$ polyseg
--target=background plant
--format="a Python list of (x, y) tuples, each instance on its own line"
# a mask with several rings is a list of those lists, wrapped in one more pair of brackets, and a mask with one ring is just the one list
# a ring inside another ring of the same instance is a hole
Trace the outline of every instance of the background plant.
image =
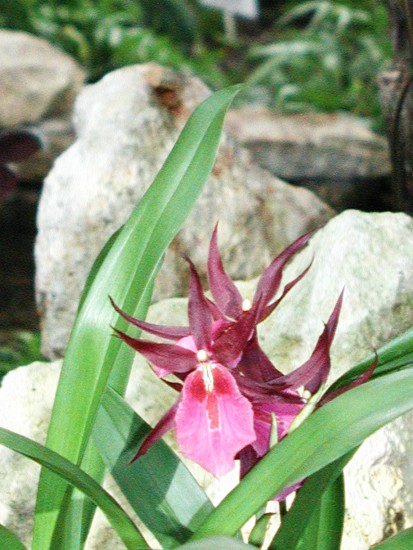
[(155, 2), (148, 0), (68, 0), (58, 1), (18, 0), (11, 2), (0, 0), (0, 26), (13, 29), (27, 31), (42, 37), (74, 56), (87, 70), (89, 81), (95, 81), (111, 70), (130, 64), (152, 61), (178, 69), (191, 71), (203, 76), (212, 87), (222, 87), (230, 82), (218, 65), (224, 54), (223, 48), (208, 49), (205, 45), (201, 20), (202, 9), (187, 0), (159, 0)]
[(12, 2), (0, 0), (0, 26), (28, 31), (47, 39), (75, 57), (87, 69), (89, 81), (95, 81), (109, 71), (128, 64), (152, 61), (200, 76), (214, 89), (246, 80), (251, 84), (249, 99), (258, 100), (285, 112), (349, 110), (362, 115), (378, 117), (380, 112), (376, 79), (381, 67), (391, 54), (388, 32), (388, 14), (384, 4), (373, 0), (321, 0), (309, 1), (285, 0), (269, 7), (263, 1), (261, 21), (247, 24), (239, 19), (237, 41), (229, 43), (225, 35), (221, 11), (204, 8), (195, 0), (62, 0), (16, 0)]
[(392, 55), (387, 31), (388, 27), (388, 15), (384, 4), (372, 0), (346, 1), (317, 0), (295, 3), (275, 23), (274, 30), (278, 41), (253, 47), (250, 55), (255, 59), (263, 60), (250, 77), (250, 83), (260, 84), (271, 91), (271, 102), (274, 107), (288, 112), (349, 110), (358, 114), (376, 117), (380, 114), (377, 86), (377, 76), (384, 63)]

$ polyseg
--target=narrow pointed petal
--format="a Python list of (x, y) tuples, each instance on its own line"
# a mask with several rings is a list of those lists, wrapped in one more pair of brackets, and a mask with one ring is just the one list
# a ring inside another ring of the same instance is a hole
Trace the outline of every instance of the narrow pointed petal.
[(202, 370), (198, 369), (187, 377), (175, 419), (177, 441), (184, 455), (193, 460), (218, 477), (225, 475), (234, 467), (234, 459), (240, 450), (255, 440), (255, 434), (253, 426), (253, 413), (251, 404), (246, 398), (242, 396), (231, 374), (223, 367), (217, 365), (212, 368), (213, 386), (212, 390), (208, 390), (205, 385)]
[(172, 408), (168, 410), (166, 414), (162, 417), (149, 434), (147, 435), (138, 451), (135, 455), (130, 462), (130, 464), (145, 454), (149, 450), (151, 446), (163, 437), (168, 431), (174, 427), (175, 419), (176, 412), (178, 407), (179, 401), (174, 404)]
[(327, 395), (320, 401), (319, 406), (323, 406), (324, 405), (335, 398), (351, 389), (363, 384), (369, 381), (372, 376), (374, 371), (377, 366), (378, 362), (377, 356), (375, 360), (367, 370), (354, 380), (348, 384)]
[(180, 373), (184, 373), (194, 369), (197, 365), (196, 354), (192, 351), (177, 345), (161, 343), (155, 343), (133, 338), (120, 331), (116, 330), (117, 335), (126, 343), (135, 350), (142, 354), (152, 365), (157, 375), (161, 377), (174, 372)]
[(119, 308), (111, 297), (109, 297), (111, 303), (115, 310), (127, 321), (133, 325), (144, 331), (157, 336), (167, 339), (174, 340), (178, 340), (185, 337), (190, 335), (190, 331), (189, 327), (184, 327), (166, 326), (158, 325), (150, 323), (136, 319), (129, 315)]
[(235, 322), (214, 341), (213, 346), (213, 352), (214, 356), (218, 362), (229, 367), (234, 367), (241, 358), (242, 353), (246, 347), (249, 339), (253, 336), (256, 326), (259, 314), (261, 310), (261, 301), (257, 301), (249, 311), (243, 313), (239, 320)]
[(231, 279), (227, 274), (224, 269), (217, 242), (217, 233), (218, 225), (216, 225), (210, 243), (208, 261), (208, 284), (214, 299), (218, 307), (226, 316), (237, 319), (242, 312), (242, 297), (237, 288)]
[(284, 287), (282, 295), (274, 302), (268, 306), (264, 308), (264, 309), (259, 319), (259, 323), (265, 319), (270, 315), (289, 292), (308, 272), (312, 265), (313, 259), (308, 266), (303, 272), (290, 282)]
[(191, 331), (198, 350), (210, 350), (212, 338), (212, 324), (211, 311), (207, 299), (204, 294), (199, 276), (193, 264), (189, 258), (186, 259), (189, 265), (191, 274), (188, 305), (188, 314)]
[(277, 291), (281, 282), (282, 272), (285, 266), (292, 256), (302, 249), (312, 236), (315, 231), (311, 231), (299, 238), (286, 248), (281, 254), (276, 257), (263, 273), (258, 283), (254, 301), (260, 299), (262, 300), (263, 308), (269, 303)]
[(243, 374), (248, 379), (260, 382), (265, 382), (274, 380), (275, 378), (283, 376), (281, 372), (277, 370), (261, 348), (259, 344), (257, 334), (255, 334), (248, 342), (242, 354), (242, 357), (237, 366), (237, 370)]
[(210, 310), (212, 316), (215, 321), (220, 320), (225, 320), (226, 318), (225, 314), (221, 311), (213, 301), (208, 298), (207, 299), (207, 300)]
[(338, 322), (343, 299), (343, 292), (342, 292), (318, 341), (310, 358), (300, 367), (291, 373), (278, 380), (278, 382), (287, 384), (290, 388), (296, 388), (303, 386), (313, 394), (317, 392), (322, 384), (327, 380), (330, 370), (330, 348), (334, 337)]

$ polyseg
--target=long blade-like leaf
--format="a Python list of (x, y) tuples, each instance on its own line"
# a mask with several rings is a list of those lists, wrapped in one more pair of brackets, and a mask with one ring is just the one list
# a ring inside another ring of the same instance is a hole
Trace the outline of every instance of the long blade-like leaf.
[(296, 547), (290, 545), (286, 547), (289, 550), (300, 550), (340, 550), (344, 518), (345, 507), (344, 502), (344, 484), (342, 473), (334, 482), (330, 484), (324, 492), (320, 501), (315, 507), (305, 527), (303, 534)]
[[(377, 378), (387, 373), (409, 368), (413, 361), (413, 328), (409, 330), (387, 343), (378, 350), (377, 355), (377, 366), (374, 371), (372, 378)], [(329, 392), (335, 391), (356, 379), (359, 376), (376, 360), (376, 355), (372, 355), (345, 373), (329, 388)]]
[(275, 536), (270, 546), (271, 550), (285, 550), (294, 549), (298, 544), (311, 517), (313, 512), (319, 504), (325, 492), (336, 480), (340, 475), (343, 469), (355, 452), (350, 452), (312, 475), (306, 480), (303, 486), (299, 491), (290, 510), (284, 517), (282, 523)]
[(395, 535), (372, 547), (371, 550), (405, 550), (413, 548), (413, 528), (410, 528), (400, 532)]
[(151, 429), (116, 392), (107, 387), (98, 415), (93, 433), (93, 437), (110, 473), (132, 506), (135, 512), (165, 548), (171, 548), (186, 541), (213, 509), (212, 504), (184, 465), (168, 446), (162, 441), (157, 442), (145, 456), (130, 464), (141, 441)]
[(413, 368), (389, 374), (353, 389), (333, 400), (318, 410), (293, 432), (270, 451), (246, 476), (242, 481), (211, 514), (195, 535), (195, 539), (217, 534), (234, 535), (241, 526), (269, 500), (285, 488), (317, 471), (352, 450), (371, 434), (384, 425), (413, 408)]
[[(47, 445), (74, 463), (78, 463), (82, 460), (101, 398), (111, 373), (111, 385), (122, 394), (127, 382), (133, 353), (110, 335), (109, 324), (125, 331), (126, 323), (114, 314), (107, 297), (111, 294), (121, 308), (145, 316), (143, 301), (162, 255), (182, 224), (199, 194), (215, 160), (225, 113), (240, 87), (236, 86), (216, 93), (201, 104), (191, 116), (185, 128), (158, 175), (123, 228), (100, 266), (78, 313), (67, 351), (58, 387), (47, 440)], [(42, 470), (39, 486), (33, 540), (33, 550), (44, 550), (49, 548), (59, 511), (66, 489), (66, 483), (56, 481), (47, 470)]]
[(14, 533), (7, 529), (2, 525), (0, 525), (0, 548), (3, 550), (27, 550), (23, 544)]
[(135, 550), (139, 548), (149, 548), (137, 528), (132, 521), (114, 499), (97, 483), (79, 468), (66, 459), (47, 448), (25, 437), (0, 427), (0, 444), (5, 446), (33, 460), (56, 474), (86, 494), (105, 514), (107, 518), (125, 545), (130, 550)]

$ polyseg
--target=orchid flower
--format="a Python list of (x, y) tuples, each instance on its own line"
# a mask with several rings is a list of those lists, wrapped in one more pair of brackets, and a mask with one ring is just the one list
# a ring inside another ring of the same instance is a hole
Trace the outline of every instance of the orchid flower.
[[(301, 367), (286, 375), (276, 369), (259, 345), (256, 327), (259, 322), (266, 318), (307, 272), (311, 264), (297, 277), (285, 286), (280, 298), (273, 300), (281, 282), (283, 268), (289, 259), (308, 242), (311, 233), (302, 236), (274, 259), (261, 276), (252, 303), (243, 301), (238, 289), (224, 270), (217, 243), (217, 227), (211, 238), (208, 262), (208, 279), (214, 301), (207, 299), (203, 291), (199, 275), (191, 261), (187, 258), (190, 269), (190, 281), (188, 305), (189, 327), (161, 326), (138, 320), (125, 313), (112, 302), (116, 310), (126, 321), (147, 332), (174, 343), (156, 343), (133, 337), (117, 330), (118, 336), (147, 359), (157, 375), (180, 393), (176, 403), (161, 419), (147, 437), (133, 460), (139, 458), (170, 429), (175, 428), (178, 445), (184, 454), (218, 477), (232, 470), (236, 457), (241, 461), (241, 476), (245, 475), (272, 447), (274, 430), (277, 442), (283, 439), (311, 405), (312, 410), (350, 388), (367, 380), (373, 374), (371, 369), (349, 385), (318, 401), (330, 373), (330, 349), (336, 330), (343, 298), (341, 294), (310, 357)], [(281, 499), (297, 488), (299, 484), (284, 491), (276, 498)], [(164, 378), (173, 373), (179, 382)]]
[[(178, 401), (163, 417), (145, 441), (136, 458), (145, 453), (151, 445), (174, 426), (178, 443), (184, 454), (218, 477), (233, 469), (235, 457), (240, 450), (256, 439), (251, 401), (242, 395), (232, 374), (255, 327), (259, 303), (238, 323), (230, 323), (223, 320), (213, 321), (209, 305), (202, 289), (200, 279), (193, 264), (188, 260), (191, 272), (188, 306), (189, 328), (161, 327), (132, 320), (134, 324), (156, 335), (176, 340), (175, 344), (155, 343), (131, 337), (122, 332), (116, 331), (124, 341), (147, 358), (157, 375), (162, 378), (173, 373), (183, 382), (182, 387), (174, 384), (175, 389), (181, 390)], [(132, 319), (115, 306), (118, 311), (127, 321)]]

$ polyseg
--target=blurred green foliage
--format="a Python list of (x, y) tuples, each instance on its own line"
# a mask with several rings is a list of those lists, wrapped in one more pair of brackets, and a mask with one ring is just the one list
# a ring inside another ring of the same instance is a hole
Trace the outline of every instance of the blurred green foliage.
[(191, 71), (203, 77), (213, 87), (223, 87), (230, 83), (219, 63), (224, 55), (224, 48), (208, 49), (204, 43), (199, 11), (192, 3), (185, 0), (96, 0), (49, 0), (45, 1), (29, 0), (0, 0), (0, 26), (7, 28), (31, 32), (48, 40), (73, 56), (86, 68), (90, 82), (95, 81), (111, 70), (130, 64), (152, 61), (177, 69)]
[(261, 62), (250, 76), (249, 83), (263, 87), (271, 92), (271, 105), (277, 109), (289, 112), (349, 110), (357, 114), (375, 117), (380, 116), (380, 108), (377, 85), (377, 77), (385, 61), (391, 57), (391, 46), (388, 34), (388, 15), (384, 4), (373, 0), (318, 0), (299, 2), (289, 2), (289, 9), (276, 21), (273, 31), (278, 40), (250, 48), (250, 57)]
[(378, 117), (380, 112), (376, 79), (383, 64), (392, 54), (388, 32), (388, 15), (384, 3), (373, 0), (286, 0), (273, 4), (261, 1), (263, 19), (255, 23), (238, 20), (238, 40), (234, 43), (225, 36), (222, 13), (202, 6), (194, 0), (15, 0), (0, 0), (0, 26), (28, 31), (43, 37), (72, 55), (87, 69), (91, 83), (111, 70), (129, 64), (152, 61), (198, 75), (215, 89), (246, 80), (251, 84), (249, 98), (263, 102), (281, 111), (288, 112), (348, 110), (365, 116)]
[(37, 332), (32, 332), (24, 330), (16, 330), (4, 331), (3, 329), (0, 333), (0, 379), (9, 371), (17, 367), (31, 363), (38, 360), (42, 360), (42, 356), (40, 350), (40, 334)]

